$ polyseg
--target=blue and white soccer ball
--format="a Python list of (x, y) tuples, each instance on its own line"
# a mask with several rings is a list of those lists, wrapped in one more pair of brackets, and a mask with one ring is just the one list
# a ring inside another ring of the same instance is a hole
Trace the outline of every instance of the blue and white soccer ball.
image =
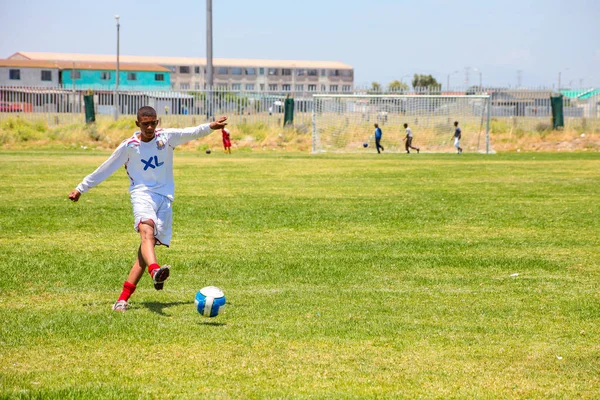
[(197, 311), (202, 315), (206, 317), (216, 317), (224, 308), (226, 301), (225, 295), (222, 290), (214, 286), (207, 286), (198, 291), (195, 298), (195, 303)]
[(364, 148), (367, 148), (368, 147), (368, 143), (366, 142), (364, 142), (363, 145)]

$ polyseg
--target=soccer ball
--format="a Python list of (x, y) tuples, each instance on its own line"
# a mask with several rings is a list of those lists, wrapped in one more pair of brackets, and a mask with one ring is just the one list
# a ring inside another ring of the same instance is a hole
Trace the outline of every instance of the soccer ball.
[(363, 147), (366, 148), (368, 147), (368, 143), (366, 141), (364, 144), (363, 142)]
[(225, 296), (222, 290), (214, 286), (207, 286), (198, 291), (195, 298), (195, 303), (197, 311), (202, 315), (209, 318), (217, 316), (224, 308), (226, 300)]
[(207, 149), (206, 152), (206, 154), (211, 154), (211, 150), (209, 149)]

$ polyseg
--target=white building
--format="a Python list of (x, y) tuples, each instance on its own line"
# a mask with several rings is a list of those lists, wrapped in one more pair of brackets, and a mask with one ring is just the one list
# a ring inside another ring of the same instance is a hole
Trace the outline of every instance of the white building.
[[(340, 62), (330, 61), (311, 61), (240, 59), (226, 59), (214, 58), (213, 63), (213, 80), (216, 87), (231, 90), (294, 92), (352, 92), (354, 87), (354, 71), (352, 66)], [(171, 72), (171, 85), (175, 90), (198, 90), (206, 88), (206, 58), (136, 56), (120, 55), (120, 62), (126, 63), (159, 65), (168, 68)], [(110, 55), (23, 52), (17, 52), (8, 58), (14, 60), (24, 59), (49, 62), (56, 61), (83, 62), (115, 62), (116, 56)]]

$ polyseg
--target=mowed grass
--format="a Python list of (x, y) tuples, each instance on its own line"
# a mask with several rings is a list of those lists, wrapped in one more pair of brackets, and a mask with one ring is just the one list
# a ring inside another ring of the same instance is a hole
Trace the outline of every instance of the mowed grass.
[[(107, 157), (109, 153), (2, 152), (0, 158), (0, 398), (358, 398), (597, 398), (600, 392), (600, 154), (437, 155), (251, 155), (177, 153), (175, 168), (174, 234), (171, 249), (158, 248), (159, 262), (173, 265), (172, 274), (162, 292), (155, 291), (147, 274), (131, 299), (132, 308), (123, 314), (110, 311), (135, 257), (140, 238), (135, 234), (124, 169), (74, 203), (67, 201), (68, 192)], [(223, 315), (209, 320), (197, 314), (193, 302), (196, 291), (210, 284), (224, 289), (228, 302)]]

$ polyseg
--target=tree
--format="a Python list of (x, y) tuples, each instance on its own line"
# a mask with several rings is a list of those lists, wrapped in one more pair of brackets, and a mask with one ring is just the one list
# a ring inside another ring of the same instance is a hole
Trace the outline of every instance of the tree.
[(415, 74), (413, 78), (412, 83), (413, 88), (427, 88), (430, 90), (440, 90), (441, 86), (432, 75)]
[(367, 92), (374, 93), (380, 93), (381, 91), (381, 84), (377, 82), (372, 82), (371, 87), (371, 89)]
[(409, 89), (409, 87), (406, 83), (396, 80), (395, 80), (388, 84), (388, 90), (392, 92), (400, 92), (405, 91)]

